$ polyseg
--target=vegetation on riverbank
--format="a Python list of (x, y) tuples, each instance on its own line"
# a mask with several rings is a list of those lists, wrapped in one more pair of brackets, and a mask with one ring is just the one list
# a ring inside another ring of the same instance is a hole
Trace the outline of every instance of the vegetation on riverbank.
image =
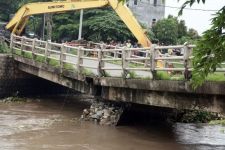
[(211, 125), (221, 125), (225, 126), (225, 119), (221, 119), (223, 120), (213, 120), (208, 123)]
[(22, 98), (17, 96), (10, 96), (12, 97), (3, 98), (5, 99), (0, 99), (0, 102), (5, 103), (19, 103), (28, 102), (30, 101), (26, 98)]
[(222, 119), (225, 119), (225, 116), (222, 115), (218, 113), (215, 113), (202, 110), (179, 110), (176, 112), (177, 114), (175, 118), (175, 122), (190, 123), (208, 123), (213, 125), (214, 124), (220, 124), (225, 125), (225, 120)]

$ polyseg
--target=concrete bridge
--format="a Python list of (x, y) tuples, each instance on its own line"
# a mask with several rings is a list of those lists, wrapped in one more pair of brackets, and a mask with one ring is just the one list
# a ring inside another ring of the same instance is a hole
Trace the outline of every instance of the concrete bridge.
[[(225, 112), (225, 82), (207, 82), (202, 86), (195, 90), (193, 90), (188, 79), (188, 74), (192, 69), (190, 64), (191, 58), (192, 45), (182, 45), (166, 47), (162, 47), (154, 46), (150, 48), (132, 48), (108, 47), (102, 44), (90, 43), (85, 46), (70, 46), (66, 44), (61, 44), (45, 41), (12, 35), (10, 47), (13, 58), (19, 70), (50, 81), (75, 90), (79, 92), (89, 94), (105, 100), (133, 103), (161, 107), (181, 109), (201, 109), (214, 112)], [(183, 49), (185, 55), (179, 56), (159, 55), (158, 51), (161, 49), (167, 49), (169, 48)], [(163, 71), (171, 73), (176, 72), (182, 80), (157, 80), (159, 71)], [(217, 71), (224, 72), (225, 68), (221, 68)]]

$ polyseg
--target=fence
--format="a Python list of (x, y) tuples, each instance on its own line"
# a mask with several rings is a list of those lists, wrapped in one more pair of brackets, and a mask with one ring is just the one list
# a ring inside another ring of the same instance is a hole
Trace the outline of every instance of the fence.
[[(138, 73), (138, 75), (144, 72), (152, 72), (153, 74), (159, 71), (165, 71), (169, 72), (178, 71), (183, 72), (187, 79), (186, 73), (191, 71), (192, 69), (191, 61), (193, 57), (192, 54), (192, 49), (196, 46), (190, 45), (164, 46), (158, 46), (154, 45), (149, 48), (137, 48), (115, 47), (110, 47), (103, 44), (93, 43), (95, 46), (92, 48), (88, 48), (84, 46), (73, 46), (65, 44), (61, 44), (48, 41), (45, 41), (12, 35), (11, 38), (10, 48), (11, 48), (13, 54), (17, 54), (21, 51), (20, 55), (25, 55), (30, 54), (30, 58), (34, 60), (41, 57), (44, 63), (48, 64), (51, 62), (48, 60), (53, 60), (57, 61), (61, 71), (63, 71), (65, 64), (69, 64), (80, 74), (84, 73), (85, 69), (90, 69), (96, 71), (95, 75), (99, 77), (106, 76), (106, 71), (121, 71), (124, 78), (133, 71)], [(184, 53), (179, 56), (175, 55), (163, 54), (159, 53), (165, 49), (175, 49)], [(224, 67), (217, 70), (223, 72), (225, 71)], [(91, 62), (88, 65), (87, 61)]]

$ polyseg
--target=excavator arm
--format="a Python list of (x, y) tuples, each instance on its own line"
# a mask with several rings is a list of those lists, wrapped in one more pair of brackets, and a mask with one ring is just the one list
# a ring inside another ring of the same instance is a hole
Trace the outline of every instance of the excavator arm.
[(11, 21), (7, 24), (6, 28), (12, 32), (13, 34), (20, 35), (22, 32), (30, 16), (38, 14), (53, 13), (65, 12), (69, 11), (73, 11), (81, 9), (87, 9), (103, 7), (107, 6), (111, 6), (116, 12), (121, 19), (126, 25), (136, 38), (140, 44), (144, 47), (149, 47), (151, 44), (150, 40), (147, 37), (144, 32), (142, 28), (128, 7), (121, 2), (118, 2), (118, 0), (85, 0), (81, 1), (67, 0), (68, 1), (49, 2), (45, 2), (31, 3), (27, 4), (20, 8)]

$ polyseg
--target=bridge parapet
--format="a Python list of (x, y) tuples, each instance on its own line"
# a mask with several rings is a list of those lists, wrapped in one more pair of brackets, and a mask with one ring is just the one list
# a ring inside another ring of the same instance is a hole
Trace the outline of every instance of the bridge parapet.
[[(74, 46), (68, 45), (65, 43), (60, 44), (49, 41), (45, 41), (12, 35), (11, 38), (11, 44), (10, 46), (14, 55), (18, 55), (29, 58), (35, 61), (40, 61), (46, 64), (51, 65), (55, 67), (60, 67), (61, 72), (65, 69), (73, 70), (79, 74), (93, 76), (103, 77), (110, 76), (114, 77), (133, 78), (138, 78), (153, 79), (157, 78), (157, 72), (163, 72), (179, 74), (179, 78), (189, 80), (191, 76), (192, 66), (192, 50), (196, 45), (188, 45), (188, 44), (172, 46), (161, 46), (153, 45), (152, 47), (144, 48), (133, 48), (109, 46), (109, 45), (94, 43), (94, 47)], [(225, 72), (225, 68), (217, 68), (216, 72)]]

